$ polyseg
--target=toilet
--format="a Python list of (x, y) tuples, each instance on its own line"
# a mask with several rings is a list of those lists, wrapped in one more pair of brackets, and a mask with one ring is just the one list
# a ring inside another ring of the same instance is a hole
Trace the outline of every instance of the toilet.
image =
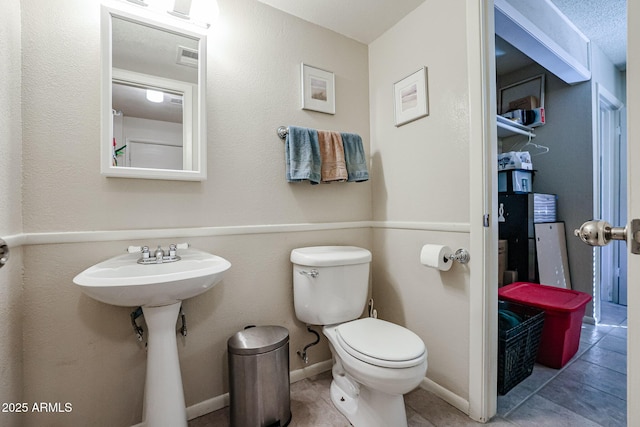
[(323, 332), (329, 342), (333, 358), (331, 393), (332, 402), (354, 427), (407, 427), (403, 395), (418, 386), (424, 378), (427, 367), (427, 352), (423, 341), (413, 332), (396, 324), (375, 318), (360, 318), (367, 300), (371, 254), (367, 249), (350, 246), (319, 246), (293, 249), (290, 259), (293, 264), (294, 301), (296, 317), (309, 325), (323, 325)]

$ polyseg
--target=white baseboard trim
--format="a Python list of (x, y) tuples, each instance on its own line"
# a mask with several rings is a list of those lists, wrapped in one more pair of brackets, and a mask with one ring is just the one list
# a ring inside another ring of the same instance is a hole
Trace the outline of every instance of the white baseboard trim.
[[(186, 408), (187, 415), (187, 419), (191, 420), (221, 409), (225, 407), (229, 406), (229, 393), (225, 393), (225, 394), (208, 399), (190, 406)], [(290, 372), (290, 383), (294, 383), (330, 370), (332, 367), (332, 360), (327, 360)], [(145, 427), (143, 422), (131, 427)]]
[(229, 406), (229, 393), (225, 393), (225, 394), (211, 398), (199, 403), (190, 406), (186, 408), (187, 414), (187, 419), (192, 420), (194, 419), (223, 408)]
[(332, 369), (333, 364), (332, 360), (327, 360), (293, 371), (291, 371), (290, 376), (290, 382), (294, 383), (302, 380), (319, 374), (328, 371)]
[(422, 381), (420, 385), (421, 388), (430, 392), (431, 392), (446, 402), (450, 404), (464, 413), (468, 415), (469, 414), (470, 406), (469, 401), (459, 396), (426, 377)]

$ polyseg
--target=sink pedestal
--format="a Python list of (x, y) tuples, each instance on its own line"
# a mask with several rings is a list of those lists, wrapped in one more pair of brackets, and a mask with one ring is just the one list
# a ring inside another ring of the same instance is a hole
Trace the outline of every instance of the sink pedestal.
[(176, 323), (178, 318), (181, 302), (169, 305), (154, 307), (141, 306), (143, 311), (148, 330), (147, 365), (143, 414), (143, 425), (150, 427), (187, 427), (187, 417), (178, 354), (176, 335)]
[(218, 256), (194, 249), (185, 249), (180, 252), (180, 260), (176, 262), (165, 262), (145, 265), (137, 263), (140, 253), (129, 253), (117, 256), (101, 262), (81, 272), (73, 280), (85, 294), (101, 302), (126, 307), (142, 307), (148, 329), (147, 365), (143, 414), (143, 424), (147, 427), (187, 427), (187, 419), (176, 337), (176, 325), (182, 301), (200, 295), (213, 287), (222, 280), (224, 272), (231, 267), (230, 262)]

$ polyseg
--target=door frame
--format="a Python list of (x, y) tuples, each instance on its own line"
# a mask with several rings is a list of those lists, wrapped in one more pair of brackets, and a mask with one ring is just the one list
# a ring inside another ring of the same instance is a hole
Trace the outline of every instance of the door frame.
[(469, 90), (470, 222), (470, 251), (472, 258), (470, 271), (469, 306), (469, 415), (472, 419), (486, 423), (496, 414), (497, 402), (497, 364), (498, 338), (497, 315), (498, 309), (497, 294), (498, 272), (497, 261), (498, 239), (497, 204), (497, 158), (496, 91), (494, 1), (490, 0), (466, 1), (467, 45), (467, 59)]
[[(628, 299), (627, 380), (627, 402), (638, 402), (640, 398), (640, 347), (640, 314), (637, 309), (640, 304), (640, 260), (637, 255), (632, 255), (627, 247), (628, 260), (627, 267), (627, 275), (628, 283), (633, 285), (628, 287)], [(636, 112), (640, 113), (640, 80), (636, 77), (640, 76), (640, 20), (640, 2), (630, 1), (627, 5), (627, 97), (627, 117), (634, 117)], [(632, 159), (640, 159), (640, 120), (627, 120), (627, 219), (640, 217), (640, 168), (632, 168)], [(640, 423), (640, 405), (627, 404), (627, 424), (631, 426)]]
[[(493, 58), (487, 56), (494, 49), (493, 0), (487, 0), (483, 5), (476, 2), (467, 2), (468, 41), (470, 95), (471, 107), (481, 105), (483, 112), (470, 112), (471, 136), (482, 136), (482, 141), (470, 140), (471, 172), (471, 248), (483, 250), (481, 258), (471, 276), (470, 309), (470, 377), (469, 384), (470, 417), (480, 421), (486, 421), (496, 414), (496, 381), (495, 350), (497, 346), (497, 322), (490, 317), (495, 313), (497, 318), (497, 303), (492, 299), (495, 293), (497, 301), (497, 244), (489, 234), (497, 228), (495, 211), (488, 203), (496, 197), (497, 184), (490, 174), (497, 160), (487, 156), (492, 154), (490, 144), (497, 144), (497, 137), (491, 132), (495, 127), (495, 122), (491, 90), (495, 88), (495, 80), (490, 81)], [(640, 111), (640, 79), (632, 78), (640, 75), (640, 25), (634, 25), (640, 22), (640, 2), (627, 2), (627, 117), (634, 117), (634, 112)], [(640, 360), (640, 312), (634, 310), (637, 300), (640, 305), (640, 285), (628, 287), (627, 392), (627, 403), (640, 400), (640, 362), (629, 363)], [(631, 168), (631, 159), (640, 158), (640, 120), (627, 120), (627, 215), (629, 219), (640, 216), (640, 168)], [(640, 283), (640, 259), (631, 255), (627, 244), (628, 263), (627, 270), (629, 284)], [(627, 423), (631, 426), (640, 422), (640, 405), (627, 404)], [(490, 213), (491, 220), (488, 229), (478, 228), (478, 212)], [(478, 186), (472, 179), (483, 177), (481, 197), (473, 195)], [(481, 78), (474, 80), (479, 75), (470, 70), (474, 64), (479, 66)], [(477, 29), (469, 12), (476, 8)], [(480, 42), (473, 42), (473, 35), (479, 35)], [(475, 85), (479, 82), (485, 82), (479, 90)], [(483, 123), (478, 130), (478, 119)], [(473, 289), (476, 284), (480, 290)], [(473, 156), (480, 155), (480, 160)], [(481, 334), (474, 338), (475, 333)], [(477, 283), (479, 277), (482, 281)]]
[[(594, 209), (593, 218), (603, 219), (615, 226), (623, 224), (615, 214), (620, 214), (613, 205), (614, 199), (619, 200), (614, 194), (620, 191), (620, 184), (613, 173), (616, 171), (620, 172), (619, 158), (620, 138), (620, 113), (624, 105), (614, 94), (609, 91), (600, 83), (596, 83), (594, 89), (595, 108), (598, 115), (594, 121), (593, 156), (593, 165)], [(608, 267), (615, 268), (614, 261), (622, 248), (623, 242), (615, 242), (600, 249), (594, 249), (594, 275), (593, 279), (594, 299), (594, 317), (597, 323), (601, 318), (601, 307), (603, 280), (607, 280), (614, 274), (608, 271)], [(603, 109), (606, 114), (606, 124), (603, 118)], [(618, 145), (614, 140), (618, 137)], [(621, 215), (626, 220), (626, 215)], [(609, 206), (605, 209), (605, 204)]]

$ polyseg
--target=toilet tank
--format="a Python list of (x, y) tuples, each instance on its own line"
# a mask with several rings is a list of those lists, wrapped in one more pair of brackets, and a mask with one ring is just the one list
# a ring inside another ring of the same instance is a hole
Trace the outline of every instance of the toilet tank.
[(296, 316), (299, 320), (308, 324), (319, 325), (328, 325), (340, 323), (359, 318), (363, 311), (367, 300), (369, 277), (369, 267), (371, 260), (371, 253), (366, 249), (350, 246), (317, 246), (294, 249), (291, 253), (290, 259), (293, 264), (293, 283), (294, 303)]

